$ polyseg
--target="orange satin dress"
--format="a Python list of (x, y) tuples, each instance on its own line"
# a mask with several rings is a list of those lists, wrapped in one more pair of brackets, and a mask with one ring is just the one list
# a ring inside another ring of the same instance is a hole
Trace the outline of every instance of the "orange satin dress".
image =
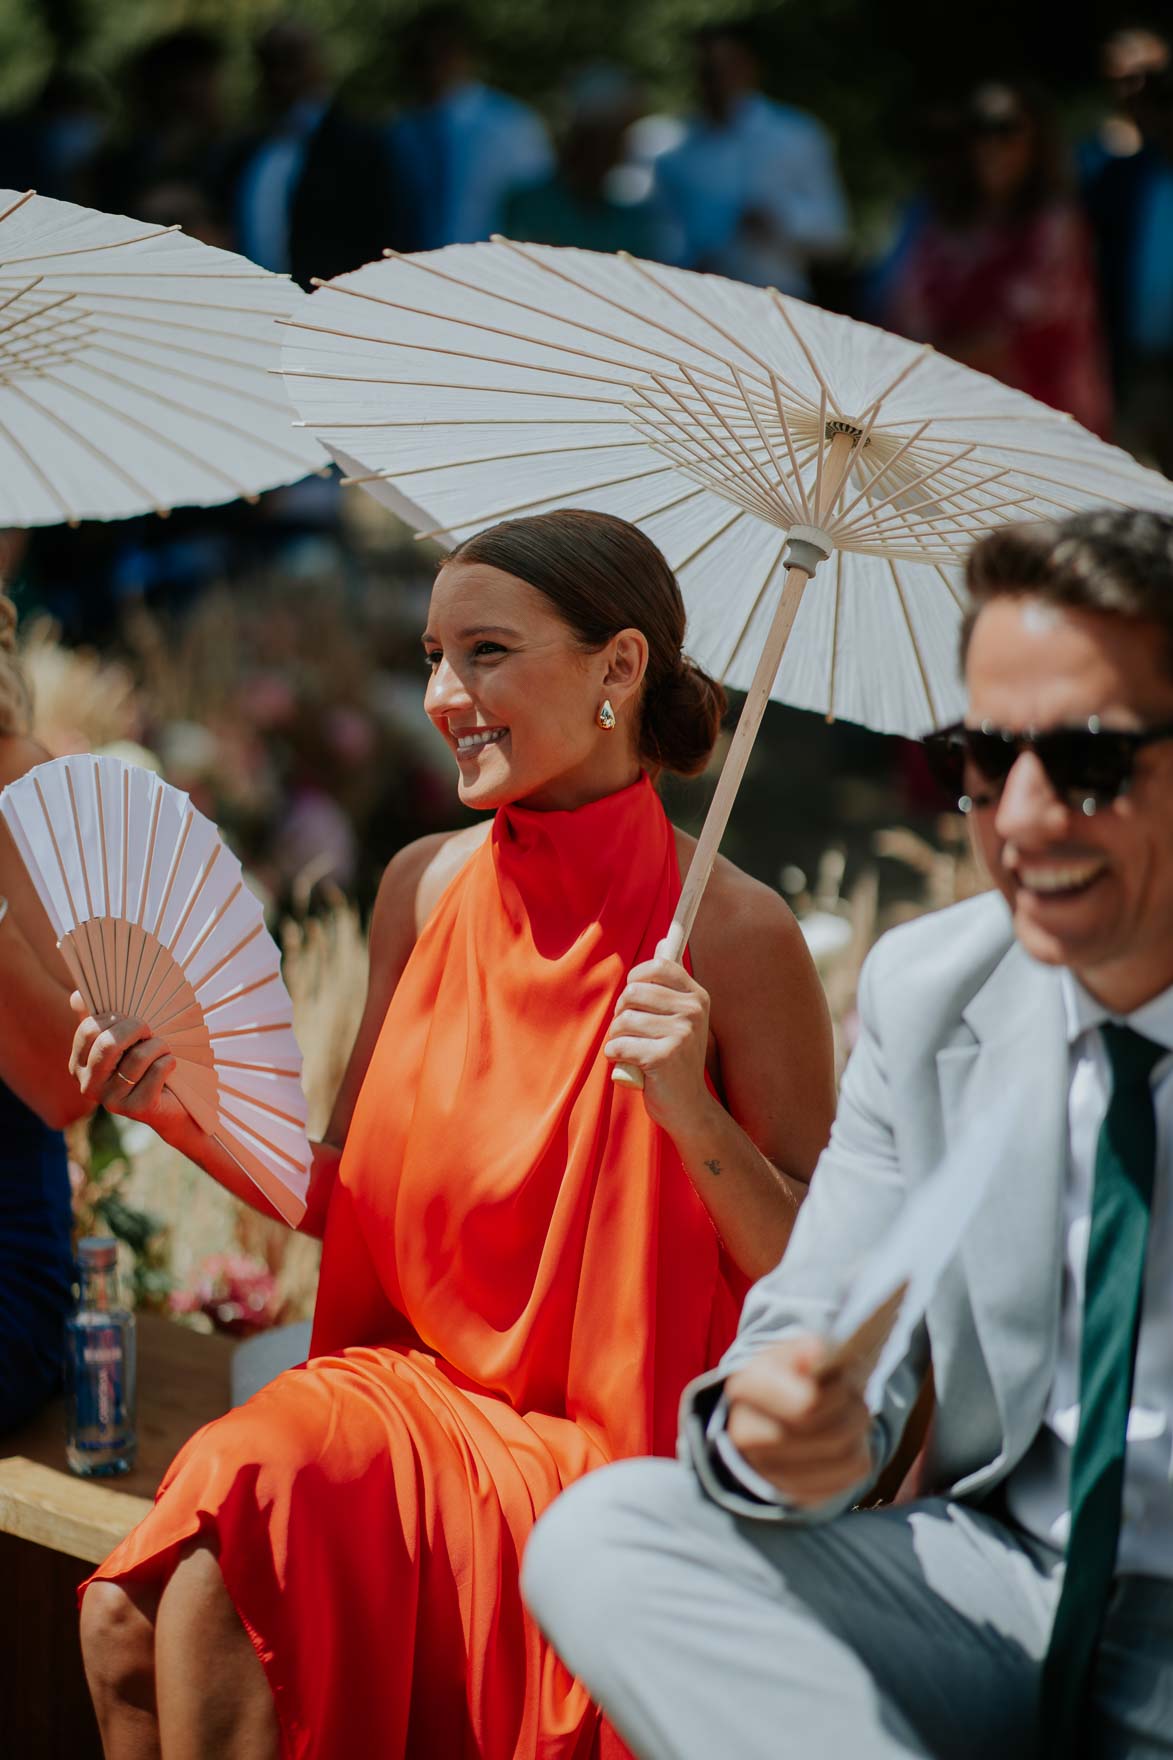
[(572, 813), (503, 808), (485, 842), (444, 893), (398, 984), (359, 1097), (329, 1206), (310, 1359), (195, 1435), (170, 1467), (153, 1510), (94, 1575), (103, 1579), (163, 1579), (182, 1544), (201, 1531), (215, 1540), (226, 1586), (266, 1670), (288, 1758), (399, 1760), (572, 1760), (623, 1749), (538, 1633), (518, 1593), (521, 1554), (536, 1518), (567, 1483), (615, 1457), (672, 1450), (682, 1386), (718, 1356), (733, 1334), (744, 1287), (668, 1137), (649, 1120), (640, 1094), (613, 1085), (602, 1048), (628, 969), (655, 953), (680, 887), (673, 833), (647, 779)]

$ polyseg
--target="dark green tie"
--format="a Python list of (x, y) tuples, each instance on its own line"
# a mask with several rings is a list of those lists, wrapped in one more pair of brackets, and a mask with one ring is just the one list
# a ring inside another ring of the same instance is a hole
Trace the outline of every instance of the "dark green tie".
[(1156, 1120), (1150, 1083), (1153, 1069), (1166, 1050), (1128, 1028), (1107, 1022), (1101, 1029), (1113, 1077), (1111, 1098), (1097, 1144), (1080, 1353), (1080, 1417), (1071, 1459), (1070, 1496), (1071, 1521), (1064, 1582), (1042, 1674), (1039, 1727), (1041, 1752), (1066, 1759), (1079, 1754), (1087, 1725), (1087, 1696), (1095, 1655), (1114, 1575), (1120, 1524), (1128, 1415), (1130, 1409), (1156, 1155)]

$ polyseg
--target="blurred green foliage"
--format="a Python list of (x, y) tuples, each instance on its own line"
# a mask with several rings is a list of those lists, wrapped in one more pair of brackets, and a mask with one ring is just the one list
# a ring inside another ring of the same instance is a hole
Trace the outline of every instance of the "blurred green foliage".
[(88, 1165), (83, 1183), (74, 1193), (75, 1236), (107, 1232), (126, 1244), (133, 1256), (128, 1295), (132, 1305), (163, 1309), (174, 1282), (169, 1270), (170, 1248), (167, 1227), (158, 1217), (127, 1202), (124, 1190), (131, 1172), (118, 1124), (113, 1116), (100, 1110), (92, 1117), (88, 1137)]

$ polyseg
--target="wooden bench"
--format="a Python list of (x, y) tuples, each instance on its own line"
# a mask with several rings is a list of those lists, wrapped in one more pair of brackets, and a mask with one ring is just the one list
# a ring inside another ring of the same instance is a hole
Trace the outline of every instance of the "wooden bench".
[(64, 1455), (65, 1419), (62, 1401), (53, 1403), (25, 1428), (0, 1437), (0, 1755), (10, 1760), (100, 1760), (101, 1749), (85, 1683), (77, 1634), (76, 1587), (148, 1511), (163, 1474), (180, 1447), (199, 1426), (228, 1409), (232, 1340), (199, 1334), (149, 1313), (138, 1317), (138, 1456), (132, 1472), (109, 1481), (80, 1479), (67, 1472)]

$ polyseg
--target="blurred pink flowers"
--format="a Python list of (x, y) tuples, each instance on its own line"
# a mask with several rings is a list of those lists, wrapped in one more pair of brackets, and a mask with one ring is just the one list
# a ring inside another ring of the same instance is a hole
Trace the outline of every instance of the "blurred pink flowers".
[(274, 1274), (263, 1261), (250, 1255), (229, 1252), (210, 1255), (194, 1270), (185, 1288), (172, 1292), (170, 1302), (172, 1312), (178, 1314), (202, 1314), (211, 1320), (216, 1329), (237, 1337), (245, 1337), (276, 1324), (280, 1316), (282, 1301)]

